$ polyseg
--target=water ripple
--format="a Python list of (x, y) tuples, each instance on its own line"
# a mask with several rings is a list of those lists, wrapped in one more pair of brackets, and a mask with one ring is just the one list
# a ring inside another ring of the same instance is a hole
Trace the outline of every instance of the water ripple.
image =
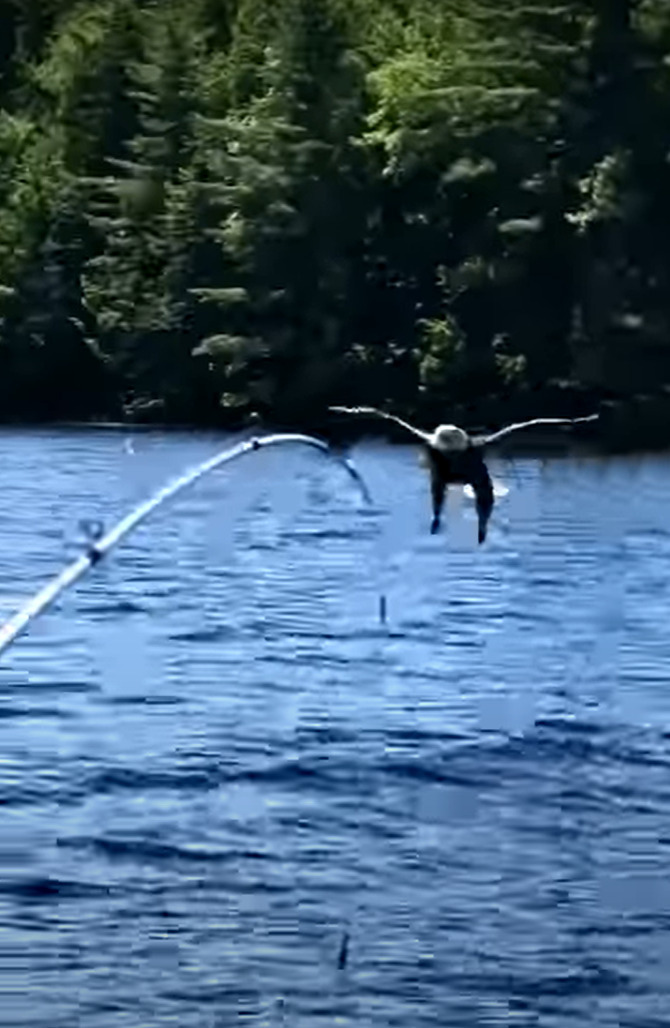
[[(11, 976), (7, 1019), (18, 1028), (119, 1028), (128, 1025), (210, 1028), (238, 1024), (316, 1028), (341, 1023), (369, 1028), (520, 1025), (536, 1028), (650, 1028), (665, 1025), (670, 977), (670, 638), (667, 629), (670, 467), (663, 455), (639, 460), (523, 459), (493, 467), (511, 490), (496, 506), (486, 547), (477, 547), (472, 505), (452, 490), (443, 533), (427, 534), (428, 487), (413, 448), (365, 444), (354, 455), (375, 496), (375, 508), (360, 510), (339, 470), (297, 454), (285, 463), (277, 453), (214, 474), (145, 525), (46, 614), (6, 655), (0, 671), (0, 868), (0, 923)], [(6, 430), (0, 540), (3, 610), (8, 614), (71, 556), (80, 520), (120, 516), (166, 479), (228, 443), (217, 437), (146, 431), (128, 455), (120, 433)], [(380, 595), (387, 599), (387, 622), (379, 623)]]

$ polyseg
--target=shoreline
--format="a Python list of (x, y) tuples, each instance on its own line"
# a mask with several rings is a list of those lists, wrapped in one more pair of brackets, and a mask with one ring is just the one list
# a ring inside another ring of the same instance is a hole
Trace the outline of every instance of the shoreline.
[[(67, 431), (85, 433), (108, 433), (132, 435), (197, 435), (228, 439), (286, 431), (300, 431), (322, 438), (336, 449), (346, 449), (365, 440), (373, 442), (385, 442), (391, 445), (413, 445), (401, 432), (388, 431), (384, 424), (377, 427), (348, 425), (343, 429), (330, 425), (328, 431), (313, 426), (245, 425), (230, 427), (196, 424), (155, 423), (102, 421), (59, 421), (17, 422), (0, 422), (0, 433)], [(518, 456), (557, 457), (578, 454), (585, 457), (641, 457), (645, 455), (670, 453), (670, 423), (661, 439), (657, 434), (637, 433), (620, 438), (620, 433), (591, 427), (588, 432), (566, 428), (550, 435), (548, 429), (528, 430), (506, 443), (505, 453)]]
[[(425, 427), (448, 421), (461, 425), (472, 434), (494, 431), (503, 425), (543, 416), (576, 417), (593, 412), (601, 414), (598, 422), (549, 432), (546, 428), (529, 429), (510, 440), (506, 447), (507, 452), (549, 454), (577, 450), (602, 455), (644, 454), (670, 451), (670, 391), (621, 398), (586, 397), (569, 389), (510, 397), (486, 397), (476, 403), (454, 403), (448, 414), (433, 403), (414, 411), (397, 411), (409, 420)], [(201, 421), (169, 421), (104, 418), (76, 419), (0, 419), (0, 432), (23, 431), (30, 432), (51, 431), (98, 432), (141, 434), (201, 434), (225, 438), (282, 431), (307, 432), (324, 438), (334, 446), (347, 446), (363, 438), (401, 442), (406, 436), (390, 423), (368, 419), (343, 418), (324, 409), (323, 416), (292, 419), (288, 424), (285, 419), (265, 420), (252, 414), (237, 418), (227, 424)]]

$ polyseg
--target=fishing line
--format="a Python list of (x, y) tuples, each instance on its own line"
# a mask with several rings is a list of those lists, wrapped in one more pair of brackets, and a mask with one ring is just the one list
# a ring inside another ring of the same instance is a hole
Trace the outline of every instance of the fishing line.
[(104, 557), (131, 531), (158, 507), (209, 472), (237, 458), (270, 445), (289, 443), (303, 444), (317, 449), (339, 463), (356, 483), (367, 505), (372, 502), (367, 485), (350, 460), (337, 454), (324, 442), (307, 434), (279, 433), (247, 440), (208, 459), (167, 484), (123, 518), (104, 535), (96, 527), (89, 531), (88, 550), (77, 558), (40, 590), (0, 628), (0, 655), (4, 652), (24, 629), (52, 604), (65, 590), (75, 584), (84, 574)]

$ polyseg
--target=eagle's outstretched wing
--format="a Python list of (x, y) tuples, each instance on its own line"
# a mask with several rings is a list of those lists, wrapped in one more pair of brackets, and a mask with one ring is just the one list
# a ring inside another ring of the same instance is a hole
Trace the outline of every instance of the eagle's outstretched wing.
[(427, 444), (430, 442), (430, 434), (415, 427), (398, 417), (373, 407), (366, 407), (364, 406), (358, 407), (330, 406), (329, 410), (340, 413), (355, 415), (369, 415), (393, 422), (401, 427), (418, 439)]
[(511, 434), (519, 430), (530, 427), (540, 425), (571, 425), (593, 421), (599, 418), (598, 413), (587, 416), (575, 418), (538, 418), (523, 422), (512, 424), (494, 433), (487, 435), (473, 436), (472, 441), (473, 445), (482, 446), (486, 446), (497, 442)]

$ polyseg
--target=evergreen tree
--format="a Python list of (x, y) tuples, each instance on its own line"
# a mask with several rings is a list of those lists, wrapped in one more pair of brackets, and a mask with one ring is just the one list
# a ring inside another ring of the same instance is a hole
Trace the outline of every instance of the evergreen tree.
[(618, 397), (662, 390), (670, 380), (670, 198), (666, 187), (670, 132), (670, 6), (662, 0), (442, 0), (113, 0), (3, 0), (0, 48), (0, 398), (5, 416), (113, 413), (212, 422), (258, 407), (282, 422), (316, 419), (331, 400), (366, 400), (422, 409), (425, 417), (441, 415), (444, 407), (505, 396), (530, 410), (553, 385)]
[[(219, 287), (201, 287), (199, 296), (220, 306), (222, 331), (204, 340), (199, 352), (210, 357), (225, 384), (224, 404), (261, 406), (283, 419), (295, 418), (296, 406), (322, 405), (344, 375), (347, 344), (348, 299), (352, 291), (351, 276), (361, 266), (357, 253), (361, 237), (360, 169), (352, 141), (362, 116), (362, 80), (348, 50), (345, 29), (327, 0), (289, 0), (284, 4), (274, 49), (266, 48), (264, 68), (255, 75), (257, 95), (227, 118), (204, 125), (203, 145), (209, 180), (219, 184), (220, 226), (213, 231), (222, 249), (226, 271)], [(246, 48), (236, 39), (233, 46), (241, 53)], [(248, 52), (258, 52), (249, 42)]]
[(89, 180), (91, 221), (98, 234), (100, 249), (87, 263), (84, 285), (87, 306), (96, 319), (100, 345), (117, 374), (126, 410), (139, 414), (167, 416), (193, 403), (188, 386), (196, 371), (190, 359), (193, 342), (186, 323), (189, 304), (186, 268), (193, 239), (183, 228), (184, 219), (188, 220), (192, 194), (188, 170), (193, 142), (197, 73), (203, 46), (202, 33), (182, 6), (173, 3), (158, 21), (152, 13), (141, 20), (139, 30), (143, 48), (142, 58), (126, 68), (131, 85), (129, 96), (136, 106), (137, 133), (126, 142), (128, 157), (107, 159), (116, 174)]

